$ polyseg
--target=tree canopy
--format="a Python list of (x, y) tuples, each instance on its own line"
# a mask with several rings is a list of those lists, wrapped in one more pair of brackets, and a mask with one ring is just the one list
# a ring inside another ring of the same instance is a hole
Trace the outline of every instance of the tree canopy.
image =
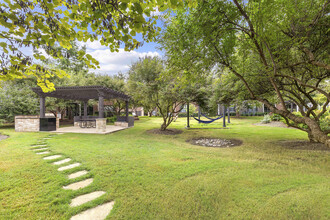
[[(146, 42), (152, 41), (159, 31), (159, 27), (156, 26), (158, 16), (154, 16), (153, 12), (157, 10), (162, 11), (169, 9), (174, 9), (183, 7), (186, 2), (174, 0), (149, 0), (145, 1), (131, 0), (112, 1), (104, 0), (51, 0), (47, 1), (37, 0), (5, 0), (0, 3), (0, 46), (1, 50), (0, 59), (0, 80), (11, 80), (17, 78), (22, 78), (33, 74), (37, 79), (38, 85), (45, 91), (49, 91), (53, 89), (54, 85), (49, 79), (55, 75), (62, 77), (66, 75), (65, 71), (44, 66), (39, 62), (46, 59), (46, 55), (56, 59), (68, 58), (71, 54), (66, 51), (71, 48), (73, 40), (84, 41), (92, 41), (99, 40), (102, 45), (109, 47), (112, 52), (117, 51), (122, 45), (127, 52), (140, 46), (142, 42), (137, 41), (139, 33)], [(84, 61), (89, 68), (98, 67), (98, 61), (84, 51), (80, 49), (78, 59)], [(23, 52), (30, 48), (34, 49), (32, 55)], [(187, 1), (187, 4), (192, 4), (192, 1)], [(40, 53), (41, 48), (45, 53)]]
[[(167, 29), (162, 33), (161, 43), (166, 50), (169, 61), (174, 65), (183, 69), (187, 72), (193, 71), (198, 74), (199, 70), (213, 70), (228, 71), (243, 84), (251, 100), (256, 100), (262, 102), (273, 112), (283, 116), (289, 125), (308, 132), (310, 140), (325, 143), (330, 147), (329, 128), (321, 130), (320, 123), (329, 109), (330, 95), (325, 85), (329, 83), (330, 72), (329, 59), (329, 40), (328, 36), (330, 3), (326, 0), (316, 1), (312, 0), (294, 1), (285, 0), (281, 1), (221, 1), (212, 0), (208, 1), (200, 1), (197, 7), (178, 12), (167, 24)], [(284, 106), (287, 99), (299, 105), (300, 116), (292, 113)], [(315, 96), (321, 94), (325, 99), (319, 111)], [(277, 102), (271, 102), (275, 94)]]

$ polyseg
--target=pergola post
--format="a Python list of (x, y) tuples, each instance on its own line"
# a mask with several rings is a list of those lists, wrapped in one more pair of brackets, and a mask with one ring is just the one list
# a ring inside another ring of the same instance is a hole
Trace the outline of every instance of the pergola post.
[(187, 103), (187, 128), (190, 128), (190, 119), (189, 106), (189, 100)]
[(104, 118), (104, 99), (103, 94), (99, 94), (99, 118)]
[(128, 124), (129, 120), (129, 101), (125, 101), (126, 107), (125, 111), (126, 115), (126, 121)]
[(44, 118), (45, 116), (45, 96), (40, 96), (40, 118)]
[(87, 113), (88, 115), (87, 111), (87, 107), (88, 101), (84, 101), (84, 115), (82, 116), (87, 117)]
[(226, 127), (226, 118), (225, 120), (226, 116), (226, 108), (224, 104), (223, 106), (223, 127)]

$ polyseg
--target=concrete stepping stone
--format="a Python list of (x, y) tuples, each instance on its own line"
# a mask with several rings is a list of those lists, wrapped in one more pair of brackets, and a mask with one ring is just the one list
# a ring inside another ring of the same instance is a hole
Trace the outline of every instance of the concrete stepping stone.
[(42, 159), (46, 160), (50, 160), (57, 159), (63, 156), (61, 155), (53, 155), (51, 156), (45, 157)]
[(70, 190), (76, 190), (87, 187), (89, 185), (93, 182), (93, 178), (90, 178), (85, 180), (77, 182), (76, 182), (66, 186), (63, 186), (63, 189)]
[(69, 175), (68, 174), (68, 179), (73, 179), (87, 174), (89, 172), (87, 170), (84, 170), (80, 171), (73, 173)]
[(101, 191), (97, 191), (90, 193), (79, 196), (73, 199), (72, 200), (70, 204), (70, 207), (74, 207), (79, 206), (83, 204), (93, 200), (105, 194), (107, 192)]
[(54, 165), (58, 165), (69, 162), (70, 160), (71, 162), (71, 158), (67, 158), (53, 163)]
[(72, 219), (69, 220), (101, 220), (105, 219), (112, 209), (114, 205), (114, 201), (112, 201), (87, 210), (80, 213), (70, 218)]
[(58, 168), (58, 171), (62, 171), (70, 169), (77, 167), (81, 165), (80, 163), (75, 163), (73, 164), (72, 164)]
[(48, 145), (45, 144), (39, 144), (35, 145), (30, 145), (33, 147), (44, 147)]
[(49, 151), (46, 151), (42, 152), (35, 153), (39, 155), (47, 154), (51, 153)]
[(46, 150), (49, 148), (38, 148), (34, 149), (31, 150), (35, 151), (39, 151)]

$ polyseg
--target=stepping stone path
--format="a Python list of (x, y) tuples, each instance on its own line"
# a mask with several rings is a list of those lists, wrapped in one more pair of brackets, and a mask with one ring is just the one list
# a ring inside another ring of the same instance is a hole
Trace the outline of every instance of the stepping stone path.
[(38, 148), (34, 149), (31, 150), (35, 151), (39, 151), (46, 150), (49, 148)]
[(70, 169), (77, 167), (81, 165), (80, 163), (73, 163), (75, 164), (71, 164), (63, 167), (58, 168), (58, 171), (62, 171)]
[(71, 161), (71, 158), (66, 158), (68, 159), (64, 159), (53, 163), (55, 165), (60, 165), (64, 163), (68, 163), (67, 162)]
[(50, 160), (57, 159), (63, 156), (61, 155), (54, 155), (52, 156), (45, 157), (42, 159), (46, 160)]
[(63, 189), (70, 190), (76, 190), (87, 187), (89, 185), (93, 182), (93, 178), (91, 178), (77, 182), (71, 184), (66, 186), (63, 186)]
[(87, 174), (89, 172), (86, 170), (81, 170), (83, 171), (79, 171), (75, 173), (73, 173), (69, 175), (68, 174), (68, 179), (73, 179)]
[(32, 145), (32, 147), (46, 147), (48, 145), (42, 144), (40, 145)]
[[(71, 217), (71, 220), (104, 220), (108, 216), (112, 209), (114, 205), (114, 200), (84, 211), (76, 215)], [(107, 193), (103, 191), (95, 191), (89, 193), (78, 196), (72, 199), (70, 205), (71, 208), (77, 207), (94, 200)], [(43, 138), (36, 144), (30, 146), (34, 147), (31, 150), (35, 152), (39, 155), (47, 154), (51, 153), (51, 152), (45, 143), (46, 140), (51, 139), (54, 135), (50, 135)], [(84, 180), (73, 183), (62, 187), (63, 189), (68, 190), (78, 190), (84, 188), (88, 186), (93, 183), (93, 178), (89, 178)], [(68, 179), (74, 179), (88, 174), (88, 170), (81, 170), (76, 172), (75, 172), (68, 175)], [(64, 166), (58, 168), (58, 172), (59, 171), (69, 170), (80, 166), (82, 163), (73, 163), (68, 165)], [(52, 162), (53, 165), (59, 165), (70, 162), (72, 159), (70, 158), (66, 158), (58, 161)], [(54, 160), (63, 157), (63, 155), (58, 154), (49, 156), (42, 158), (45, 160)], [(62, 132), (57, 134), (63, 134)]]
[(101, 191), (97, 191), (90, 193), (79, 196), (73, 199), (72, 200), (70, 204), (71, 207), (74, 207), (79, 206), (83, 204), (93, 200), (105, 194), (107, 192)]
[(46, 151), (42, 152), (35, 153), (39, 155), (47, 154), (51, 153), (49, 151)]
[(110, 202), (100, 205), (94, 208), (89, 209), (77, 215), (73, 216), (70, 220), (101, 220), (105, 219), (108, 214), (112, 209), (114, 204), (114, 201)]

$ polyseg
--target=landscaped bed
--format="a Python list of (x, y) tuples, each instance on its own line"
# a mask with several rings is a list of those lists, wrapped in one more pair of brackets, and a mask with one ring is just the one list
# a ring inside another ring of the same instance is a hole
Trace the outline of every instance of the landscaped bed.
[[(307, 140), (307, 135), (299, 130), (276, 127), (262, 127), (253, 125), (261, 120), (260, 116), (242, 119), (232, 119), (232, 123), (227, 126), (231, 129), (185, 129), (186, 118), (180, 118), (169, 127), (183, 131), (183, 133), (175, 135), (149, 134), (148, 130), (161, 128), (162, 118), (143, 118), (135, 123), (135, 127), (107, 135), (81, 134), (64, 134), (55, 136), (46, 141), (52, 153), (60, 154), (71, 158), (73, 163), (77, 162), (83, 165), (78, 169), (86, 169), (90, 173), (84, 178), (95, 178), (91, 185), (77, 192), (61, 189), (70, 183), (66, 176), (68, 172), (61, 173), (49, 162), (41, 159), (43, 155), (37, 155), (30, 149), (37, 139), (49, 135), (49, 133), (18, 133), (10, 128), (0, 129), (0, 133), (11, 136), (0, 142), (0, 219), (67, 219), (84, 210), (109, 201), (115, 201), (114, 207), (107, 219), (329, 219), (330, 184), (329, 179), (329, 151), (292, 149), (282, 145), (282, 141)], [(243, 141), (239, 147), (206, 147), (194, 145), (185, 141), (200, 137), (230, 140), (236, 139)], [(102, 197), (78, 207), (69, 209), (70, 200), (77, 196), (99, 190), (106, 192)], [(215, 122), (210, 128), (221, 128), (222, 122)], [(205, 127), (191, 121), (192, 128)]]

